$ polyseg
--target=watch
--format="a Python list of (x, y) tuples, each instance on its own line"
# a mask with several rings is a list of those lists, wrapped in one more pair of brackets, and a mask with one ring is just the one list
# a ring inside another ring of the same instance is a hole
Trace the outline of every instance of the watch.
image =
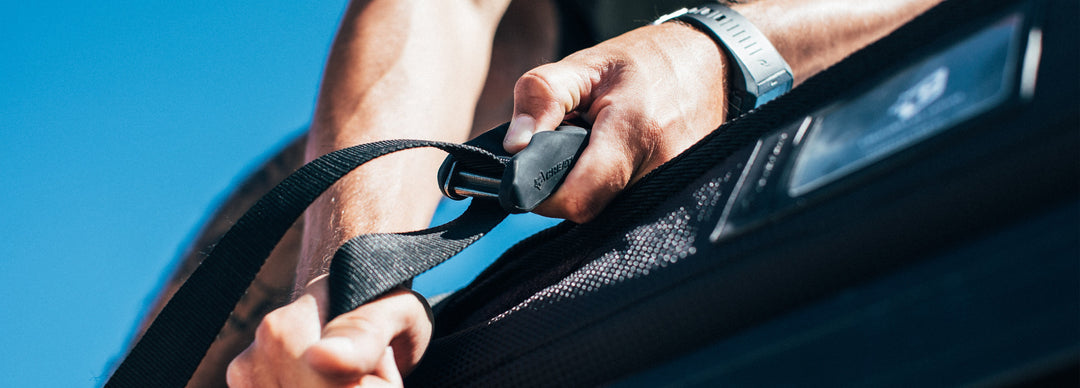
[(705, 4), (690, 9), (685, 8), (661, 17), (652, 24), (656, 25), (670, 21), (680, 21), (695, 27), (710, 35), (730, 56), (738, 66), (740, 71), (735, 74), (736, 79), (731, 80), (728, 102), (729, 111), (735, 116), (741, 115), (783, 94), (792, 88), (793, 78), (791, 69), (776, 49), (761, 32), (739, 13), (725, 6), (718, 4)]

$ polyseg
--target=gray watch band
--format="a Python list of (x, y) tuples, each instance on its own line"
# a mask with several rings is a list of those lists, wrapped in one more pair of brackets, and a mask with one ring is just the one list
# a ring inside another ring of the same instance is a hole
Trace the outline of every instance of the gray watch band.
[(674, 20), (683, 22), (700, 29), (708, 34), (727, 51), (739, 67), (741, 79), (735, 79), (728, 83), (732, 89), (729, 94), (729, 110), (733, 116), (740, 115), (765, 103), (790, 90), (793, 84), (793, 78), (791, 69), (774, 47), (762, 33), (738, 12), (719, 4), (705, 4), (690, 9), (685, 8), (662, 17), (652, 24), (659, 24)]

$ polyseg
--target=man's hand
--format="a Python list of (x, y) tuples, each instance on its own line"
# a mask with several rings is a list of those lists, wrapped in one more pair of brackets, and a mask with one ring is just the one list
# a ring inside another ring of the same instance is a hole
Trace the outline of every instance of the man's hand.
[(678, 154), (723, 123), (725, 106), (724, 59), (716, 44), (706, 35), (686, 25), (670, 23), (640, 28), (572, 55), (559, 62), (539, 67), (525, 74), (515, 85), (514, 116), (503, 146), (510, 152), (517, 152), (526, 146), (534, 133), (555, 129), (569, 114), (579, 114), (593, 126), (588, 146), (560, 189), (537, 209), (536, 213), (582, 222), (590, 220), (621, 190), (653, 169)]
[(307, 293), (292, 303), (268, 314), (257, 328), (255, 341), (228, 366), (227, 379), (229, 387), (309, 387), (402, 386), (402, 375), (418, 363), (430, 339), (432, 326), (426, 305), (418, 295), (406, 289), (399, 289), (326, 323), (326, 281), (324, 277), (308, 286)]
[[(724, 122), (727, 90), (725, 77), (733, 71), (729, 59), (711, 38), (694, 28), (676, 22), (640, 28), (570, 56), (559, 62), (539, 67), (525, 74), (516, 84), (514, 96), (514, 116), (503, 145), (508, 152), (517, 152), (526, 146), (534, 133), (553, 129), (569, 115), (580, 115), (593, 125), (588, 146), (560, 189), (534, 212), (581, 222), (591, 220), (619, 191), (684, 150)], [(916, 15), (937, 4), (941, 0), (882, 0), (871, 2), (859, 0), (770, 0), (731, 5), (765, 34), (792, 68), (796, 85), (867, 44), (880, 38)]]

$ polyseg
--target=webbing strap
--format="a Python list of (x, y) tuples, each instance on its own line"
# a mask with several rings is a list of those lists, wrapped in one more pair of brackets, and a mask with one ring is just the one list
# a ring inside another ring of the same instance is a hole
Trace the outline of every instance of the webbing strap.
[(354, 309), (407, 280), (439, 264), (456, 254), (491, 230), (509, 214), (495, 200), (473, 199), (473, 202), (463, 214), (451, 222), (438, 227), (418, 232), (398, 234), (369, 234), (356, 237), (339, 248), (331, 263), (329, 278), (330, 302), (330, 319)]
[[(360, 145), (330, 153), (300, 168), (256, 202), (218, 242), (208, 256), (177, 291), (109, 379), (105, 387), (182, 387), (187, 383), (234, 308), (275, 246), (292, 224), (315, 199), (335, 182), (360, 165), (385, 154), (413, 148), (432, 147), (446, 151), (473, 170), (501, 173), (505, 166), (505, 161), (482, 149), (467, 145), (421, 140), (392, 140)], [(346, 244), (335, 255), (330, 281), (332, 310), (336, 315), (350, 310), (451, 257), (487, 232), (507, 215), (495, 200), (474, 200), (468, 210), (458, 219), (440, 227), (403, 234), (378, 234), (361, 236)]]

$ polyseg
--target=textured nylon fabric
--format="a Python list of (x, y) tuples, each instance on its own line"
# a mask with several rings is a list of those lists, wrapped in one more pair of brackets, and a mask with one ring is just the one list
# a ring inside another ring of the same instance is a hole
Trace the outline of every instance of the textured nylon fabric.
[(447, 224), (420, 232), (396, 234), (369, 234), (355, 237), (338, 249), (331, 263), (329, 278), (330, 296), (330, 319), (352, 310), (392, 288), (439, 264), (459, 252), (491, 230), (509, 214), (499, 206), (498, 201), (475, 199), (462, 216)]
[[(612, 325), (602, 324), (648, 293), (656, 291), (675, 279), (694, 275), (682, 261), (704, 259), (696, 254), (695, 245), (709, 226), (706, 222), (734, 177), (716, 177), (694, 184), (694, 190), (678, 195), (675, 200), (692, 206), (678, 206), (649, 214), (640, 225), (619, 229), (617, 238), (608, 238), (588, 248), (571, 245), (577, 237), (572, 232), (535, 247), (543, 253), (521, 257), (521, 261), (538, 260), (522, 264), (521, 271), (550, 272), (545, 266), (561, 259), (571, 262), (586, 261), (581, 267), (498, 313), (476, 313), (467, 318), (468, 326), (438, 339), (430, 348), (421, 367), (410, 376), (410, 384), (421, 386), (495, 385), (558, 386), (594, 385), (604, 381), (597, 377), (623, 374), (628, 366), (641, 365), (660, 354), (620, 349), (641, 340), (659, 341), (671, 335), (663, 316), (644, 316)], [(648, 336), (622, 336), (615, 333), (628, 329), (630, 324), (650, 328)], [(615, 359), (593, 356), (598, 354), (620, 355)], [(574, 336), (573, 342), (557, 340)], [(445, 322), (436, 320), (436, 328)]]
[[(435, 337), (419, 367), (405, 381), (413, 386), (586, 386), (607, 383), (706, 343), (714, 335), (737, 324), (739, 311), (718, 311), (712, 308), (717, 300), (746, 297), (740, 294), (716, 295), (727, 285), (710, 282), (708, 277), (726, 257), (702, 253), (719, 209), (733, 177), (721, 173), (738, 167), (739, 160), (730, 157), (767, 133), (802, 119), (806, 114), (829, 103), (859, 81), (872, 79), (878, 72), (920, 50), (951, 27), (998, 10), (1016, 1), (952, 1), (947, 1), (891, 35), (808, 81), (792, 92), (724, 126), (623, 193), (594, 221), (583, 225), (562, 224), (511, 249), (467, 287), (437, 306)], [(739, 306), (749, 310), (758, 306)]]
[[(379, 156), (411, 148), (435, 147), (454, 155), (463, 166), (482, 173), (499, 174), (505, 166), (505, 160), (479, 148), (465, 145), (421, 140), (393, 140), (360, 145), (330, 153), (300, 168), (258, 201), (221, 239), (209, 255), (178, 290), (110, 378), (105, 387), (181, 387), (185, 385), (235, 306), (276, 244), (292, 224), (319, 195), (350, 171)], [(495, 225), (505, 214), (495, 203), (476, 201), (460, 220), (444, 226), (399, 236), (381, 235), (364, 240), (368, 244), (352, 243), (334, 261), (344, 263), (353, 262), (352, 255), (370, 262), (369, 272), (385, 274), (375, 285), (359, 284), (341, 294), (332, 289), (331, 294), (346, 295), (332, 300), (357, 305), (419, 274), (410, 270), (431, 267), (455, 254)], [(422, 246), (427, 255), (401, 256), (395, 244), (411, 244)], [(406, 265), (407, 270), (399, 272), (398, 260), (414, 259), (425, 257), (421, 265)], [(351, 277), (347, 270), (335, 276)], [(380, 247), (374, 255), (365, 250)]]

